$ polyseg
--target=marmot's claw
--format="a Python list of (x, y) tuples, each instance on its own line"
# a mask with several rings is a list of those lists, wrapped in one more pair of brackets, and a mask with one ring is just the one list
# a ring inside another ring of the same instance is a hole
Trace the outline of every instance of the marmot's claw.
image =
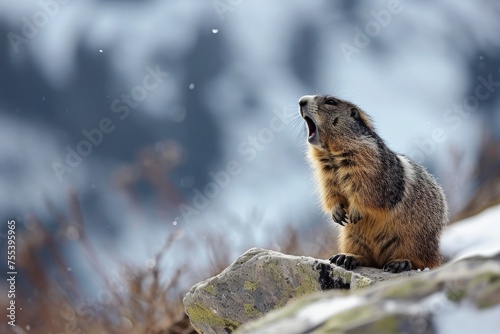
[(342, 226), (347, 223), (347, 217), (342, 205), (338, 205), (333, 211), (332, 213), (332, 217), (333, 221), (341, 225)]
[(405, 259), (401, 260), (394, 260), (389, 262), (384, 265), (383, 270), (387, 272), (395, 273), (399, 273), (404, 271), (408, 271), (412, 269), (412, 266), (409, 260)]
[(334, 256), (333, 256), (329, 259), (330, 263), (337, 265), (341, 265), (337, 263), (343, 263), (345, 259), (345, 255), (343, 254), (338, 254)]
[(350, 270), (354, 269), (356, 266), (356, 260), (355, 258), (350, 256), (346, 256), (346, 258), (344, 262), (344, 267), (345, 269)]
[(361, 264), (359, 260), (354, 256), (342, 254), (337, 254), (329, 259), (330, 263), (343, 267), (347, 270), (352, 270), (356, 268), (357, 266)]
[(355, 210), (351, 210), (349, 215), (349, 219), (350, 223), (355, 224), (356, 224), (362, 219), (362, 215), (357, 211)]

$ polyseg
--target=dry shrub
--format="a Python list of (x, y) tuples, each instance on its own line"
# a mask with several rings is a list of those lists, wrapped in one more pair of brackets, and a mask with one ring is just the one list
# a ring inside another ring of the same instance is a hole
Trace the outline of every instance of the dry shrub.
[[(25, 217), (25, 229), (18, 228), (17, 249), (18, 285), (16, 290), (17, 326), (13, 328), (4, 322), (0, 326), (0, 333), (72, 334), (99, 333), (133, 334), (146, 333), (184, 334), (195, 333), (184, 311), (182, 300), (189, 287), (201, 280), (218, 274), (234, 260), (234, 256), (242, 247), (236, 248), (235, 242), (228, 239), (226, 232), (228, 228), (245, 237), (244, 243), (247, 248), (255, 246), (256, 230), (265, 228), (262, 224), (262, 214), (255, 210), (246, 217), (251, 223), (229, 212), (219, 213), (227, 223), (219, 232), (212, 230), (198, 232), (205, 237), (194, 240), (181, 236), (181, 229), (170, 233), (149, 266), (140, 268), (124, 264), (118, 274), (108, 271), (87, 232), (81, 207), (76, 192), (72, 190), (69, 195), (69, 207), (67, 215), (63, 213), (47, 199), (47, 206), (57, 223), (56, 230), (50, 230), (35, 216)], [(125, 195), (129, 208), (135, 212), (144, 213), (137, 190), (141, 184), (148, 183), (158, 199), (158, 208), (167, 214), (169, 210), (184, 200), (171, 183), (169, 173), (182, 162), (182, 147), (171, 141), (166, 141), (153, 148), (146, 148), (140, 152), (135, 163), (120, 168), (115, 174), (114, 183)], [(309, 235), (289, 225), (266, 247), (289, 254), (304, 255), (327, 258), (333, 253), (333, 231), (325, 223), (323, 231), (309, 231)], [(69, 247), (79, 248), (80, 260), (90, 265), (102, 288), (91, 300), (70, 268), (81, 264), (71, 264), (63, 252)], [(179, 245), (192, 261), (189, 265), (179, 264), (177, 268), (167, 271), (160, 266), (163, 258), (176, 257), (172, 246)], [(196, 262), (201, 248), (208, 260), (204, 267)], [(0, 308), (7, 308), (6, 291), (0, 291)]]
[[(180, 265), (170, 272), (163, 272), (159, 265), (164, 257), (175, 256), (171, 253), (173, 244), (183, 242), (188, 243), (186, 250), (197, 251), (188, 245), (192, 242), (179, 236), (180, 231), (170, 233), (149, 267), (138, 268), (125, 265), (118, 276), (108, 272), (86, 231), (80, 204), (75, 192), (71, 192), (69, 197), (70, 201), (70, 208), (68, 216), (57, 210), (52, 203), (46, 202), (58, 223), (57, 231), (48, 231), (42, 222), (35, 216), (27, 217), (26, 222), (27, 229), (18, 232), (18, 258), (19, 276), (25, 280), (17, 289), (16, 302), (18, 309), (17, 324), (15, 328), (5, 325), (0, 332), (61, 334), (84, 333), (128, 333), (132, 334), (145, 333), (195, 333), (184, 311), (182, 299), (186, 292), (186, 286), (190, 286), (200, 280), (219, 273), (231, 263), (232, 259), (228, 251), (232, 246), (224, 235), (214, 234), (206, 235), (204, 249), (208, 253), (209, 263), (205, 268)], [(66, 260), (62, 250), (69, 242), (79, 245), (83, 254), (82, 260), (88, 262), (104, 288), (99, 291), (94, 301), (89, 301), (78, 281), (68, 269), (73, 266)], [(289, 225), (280, 241), (275, 242), (280, 251), (290, 254), (304, 254), (304, 246), (299, 241), (299, 233)], [(7, 307), (6, 300), (1, 300), (1, 307)]]

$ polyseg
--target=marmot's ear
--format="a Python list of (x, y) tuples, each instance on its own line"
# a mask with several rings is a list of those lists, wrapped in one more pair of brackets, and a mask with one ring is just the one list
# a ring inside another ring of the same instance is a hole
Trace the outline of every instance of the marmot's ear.
[(351, 114), (349, 115), (359, 123), (365, 126), (366, 126), (372, 130), (374, 129), (373, 126), (372, 122), (369, 116), (367, 115), (359, 109), (355, 107), (354, 107), (350, 109)]
[(351, 108), (351, 117), (355, 118), (353, 119), (358, 119), (359, 121), (360, 117), (360, 114), (358, 109), (356, 108)]

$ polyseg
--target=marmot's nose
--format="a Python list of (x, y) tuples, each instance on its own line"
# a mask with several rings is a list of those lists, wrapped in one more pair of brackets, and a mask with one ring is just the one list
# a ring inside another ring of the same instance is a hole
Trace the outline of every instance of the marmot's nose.
[(299, 100), (299, 106), (302, 107), (307, 105), (310, 99), (311, 101), (311, 99), (315, 97), (310, 95), (304, 95), (306, 96), (302, 96)]

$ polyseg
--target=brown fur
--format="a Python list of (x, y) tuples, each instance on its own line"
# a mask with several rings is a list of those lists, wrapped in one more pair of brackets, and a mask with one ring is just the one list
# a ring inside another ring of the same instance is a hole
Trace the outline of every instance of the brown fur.
[(369, 117), (352, 103), (328, 96), (306, 96), (300, 100), (300, 112), (303, 117), (309, 117), (316, 125), (316, 136), (309, 148), (309, 157), (314, 168), (324, 210), (333, 216), (334, 221), (341, 225), (339, 240), (341, 254), (331, 258), (332, 262), (350, 269), (359, 265), (383, 268), (387, 271), (398, 272), (411, 269), (435, 268), (442, 263), (439, 247), (440, 235), (448, 220), (447, 205), (442, 189), (426, 170), (410, 160), (391, 151), (376, 133)]

